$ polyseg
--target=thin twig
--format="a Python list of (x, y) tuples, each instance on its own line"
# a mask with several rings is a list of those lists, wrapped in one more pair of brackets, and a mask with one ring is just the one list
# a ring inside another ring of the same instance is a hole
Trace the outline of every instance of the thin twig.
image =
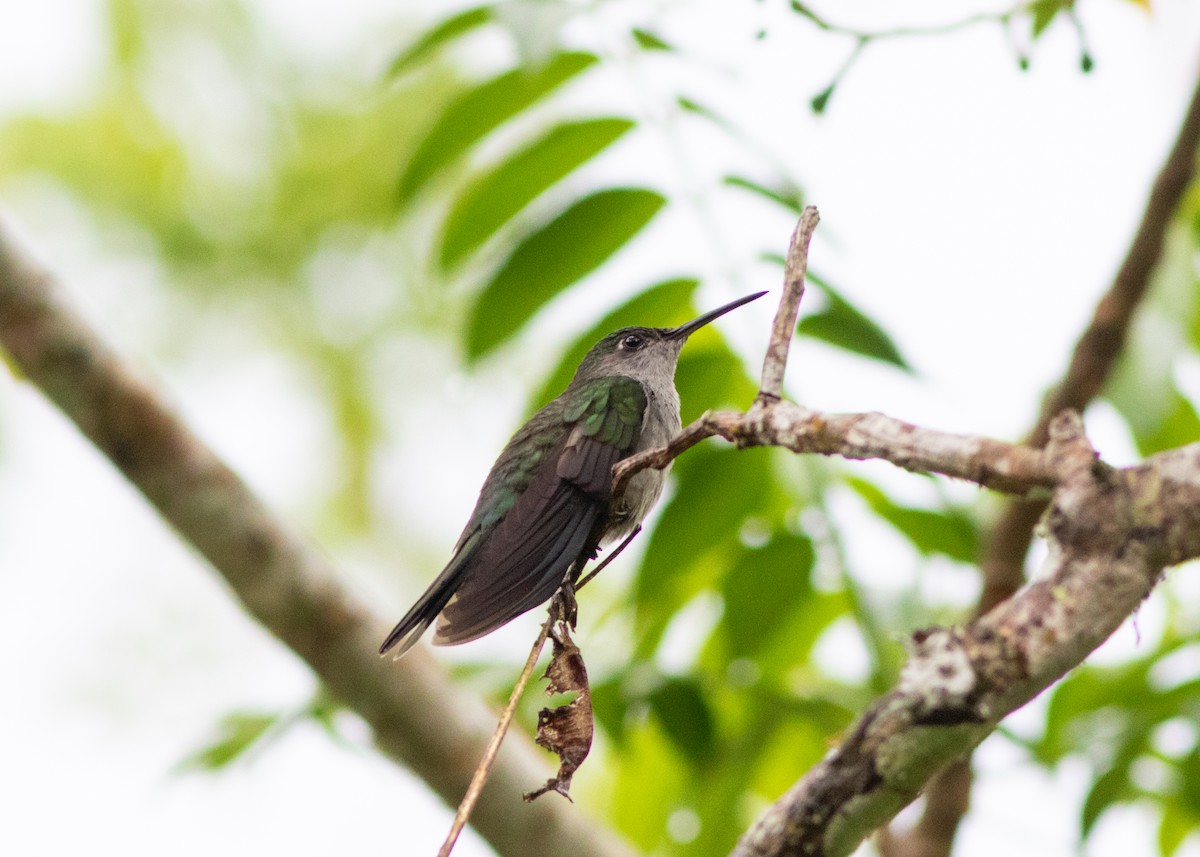
[(552, 601), (547, 616), (534, 643), (489, 743), (477, 766), (466, 791), (459, 805), (445, 840), (439, 850), (437, 857), (450, 857), (459, 836), (469, 819), (480, 794), (487, 781), (497, 754), (509, 728), (517, 706), (539, 658), (552, 626), (558, 619), (558, 599)]
[(822, 31), (849, 36), (863, 42), (903, 37), (923, 37), (943, 35), (984, 23), (994, 23), (1007, 24), (1016, 14), (1025, 10), (1029, 4), (1021, 3), (1006, 11), (995, 13), (978, 13), (950, 22), (925, 26), (904, 26), (881, 30), (864, 30), (841, 25), (830, 21), (809, 8), (807, 4), (793, 3), (792, 8), (796, 13), (807, 19)]
[(648, 468), (664, 469), (683, 452), (705, 439), (719, 433), (718, 427), (712, 420), (714, 413), (707, 412), (687, 426), (664, 447), (643, 451), (620, 461), (614, 467), (613, 493), (616, 495), (623, 490), (634, 474)]
[(764, 361), (758, 398), (780, 399), (790, 343), (796, 323), (800, 303), (804, 290), (809, 244), (820, 218), (819, 212), (815, 206), (810, 205), (805, 207), (791, 237), (785, 266), (784, 287), (772, 328), (771, 336)]
[[(460, 803), (447, 836), (438, 853), (438, 857), (449, 857), (462, 830), (468, 822), (478, 797), (486, 783), (493, 763), (511, 723), (516, 708), (552, 628), (559, 619), (561, 601), (557, 595), (550, 603), (546, 620), (543, 624), (487, 747), (476, 768), (466, 792)], [(577, 593), (621, 553), (642, 530), (639, 524), (609, 555), (571, 588)]]

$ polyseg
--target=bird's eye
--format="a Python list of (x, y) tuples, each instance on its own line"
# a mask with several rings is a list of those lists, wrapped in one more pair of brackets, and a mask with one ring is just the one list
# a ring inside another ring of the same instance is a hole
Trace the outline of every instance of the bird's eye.
[(644, 343), (642, 338), (635, 334), (630, 334), (623, 338), (620, 343), (621, 350), (635, 351), (641, 348)]

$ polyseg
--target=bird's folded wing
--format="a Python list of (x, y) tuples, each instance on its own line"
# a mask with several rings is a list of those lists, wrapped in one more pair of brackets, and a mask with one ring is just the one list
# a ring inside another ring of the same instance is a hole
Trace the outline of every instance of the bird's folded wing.
[[(559, 467), (545, 467), (483, 544), (475, 550), (469, 560), (470, 568), (464, 581), (442, 611), (433, 642), (437, 644), (455, 644), (474, 640), (549, 599), (561, 584), (570, 566), (587, 551), (594, 550), (600, 516), (607, 513), (604, 499), (611, 484), (611, 469), (624, 453), (620, 449), (573, 431), (559, 458)], [(601, 473), (607, 474), (607, 485), (599, 485)]]

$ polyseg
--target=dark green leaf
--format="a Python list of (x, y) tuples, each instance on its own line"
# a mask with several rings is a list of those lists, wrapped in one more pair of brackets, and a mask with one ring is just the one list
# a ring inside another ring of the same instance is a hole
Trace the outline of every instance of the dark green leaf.
[(646, 30), (638, 28), (633, 28), (631, 33), (636, 43), (641, 49), (651, 51), (673, 51), (673, 47), (658, 36)]
[(702, 766), (711, 760), (714, 750), (714, 722), (711, 709), (698, 682), (690, 678), (675, 677), (668, 679), (651, 693), (649, 699), (653, 712), (671, 741), (694, 765)]
[(443, 269), (449, 268), (484, 242), (531, 201), (552, 185), (593, 157), (633, 127), (633, 121), (619, 118), (599, 118), (560, 125), (489, 172), (472, 180), (453, 205), (444, 224), (441, 241), (440, 262)]
[(731, 658), (754, 655), (761, 650), (784, 625), (798, 605), (812, 593), (810, 575), (816, 554), (809, 538), (781, 532), (761, 549), (744, 551), (732, 567), (723, 582), (724, 611), (721, 627), (729, 642)]
[(790, 183), (782, 183), (774, 188), (741, 176), (729, 175), (723, 179), (725, 185), (743, 189), (772, 201), (797, 214), (802, 211), (804, 202), (801, 189)]
[(543, 65), (534, 69), (517, 68), (485, 82), (464, 94), (450, 104), (422, 141), (411, 158), (398, 184), (397, 197), (400, 203), (406, 202), (437, 172), (460, 156), (477, 141), (494, 129), (597, 62), (596, 56), (585, 53), (564, 53), (555, 56)]
[(558, 365), (550, 374), (531, 401), (530, 413), (543, 405), (566, 388), (587, 351), (606, 335), (622, 327), (634, 325), (668, 327), (680, 324), (695, 316), (691, 298), (699, 282), (691, 278), (679, 278), (660, 282), (646, 288), (628, 301), (610, 312), (578, 337), (566, 351)]
[(907, 372), (913, 371), (888, 333), (879, 325), (830, 286), (810, 274), (809, 280), (825, 294), (826, 306), (816, 313), (803, 317), (797, 327), (797, 334), (823, 341), (848, 351), (893, 365)]
[(855, 490), (864, 499), (874, 512), (897, 529), (925, 556), (938, 553), (966, 563), (975, 563), (978, 559), (978, 534), (974, 521), (963, 512), (952, 509), (939, 511), (908, 507), (896, 504), (876, 486), (864, 480), (851, 477), (846, 480), (847, 485)]
[(1081, 836), (1086, 838), (1103, 811), (1115, 803), (1131, 799), (1135, 794), (1129, 779), (1128, 761), (1123, 765), (1116, 765), (1108, 769), (1096, 779), (1085, 799), (1081, 814), (1080, 826)]
[(438, 47), (455, 39), (464, 34), (493, 20), (493, 8), (489, 4), (469, 9), (443, 20), (414, 41), (411, 45), (394, 59), (388, 70), (388, 76), (395, 76), (407, 70)]
[(484, 289), (472, 311), (466, 334), (466, 345), (469, 358), (476, 359), (512, 336), (544, 305), (563, 290), (596, 268), (632, 239), (662, 207), (666, 200), (659, 194), (645, 189), (625, 188), (600, 191), (577, 202), (551, 222), (523, 240)]
[(810, 108), (814, 114), (821, 115), (827, 109), (828, 103), (832, 96), (836, 88), (836, 83), (833, 83), (810, 99)]
[(219, 735), (215, 741), (184, 759), (178, 767), (182, 770), (217, 770), (227, 766), (245, 754), (278, 720), (278, 714), (234, 713), (223, 718), (219, 728)]

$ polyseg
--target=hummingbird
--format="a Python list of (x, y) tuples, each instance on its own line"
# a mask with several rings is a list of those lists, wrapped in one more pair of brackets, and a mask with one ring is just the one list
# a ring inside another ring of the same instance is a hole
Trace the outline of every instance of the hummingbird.
[(634, 474), (618, 497), (612, 497), (613, 467), (619, 461), (641, 451), (665, 445), (681, 431), (680, 401), (673, 379), (681, 349), (691, 334), (724, 314), (764, 295), (765, 291), (740, 298), (675, 328), (624, 327), (604, 337), (586, 354), (565, 391), (534, 414), (508, 442), (486, 478), (473, 511), (444, 569), (394, 628), (380, 648), (381, 655), (395, 648), (397, 659), (409, 650), (435, 621), (434, 645), (454, 645), (478, 639), (550, 599), (564, 583), (571, 585), (585, 561), (595, 557), (599, 548), (634, 532), (662, 493), (667, 470), (647, 469)]

